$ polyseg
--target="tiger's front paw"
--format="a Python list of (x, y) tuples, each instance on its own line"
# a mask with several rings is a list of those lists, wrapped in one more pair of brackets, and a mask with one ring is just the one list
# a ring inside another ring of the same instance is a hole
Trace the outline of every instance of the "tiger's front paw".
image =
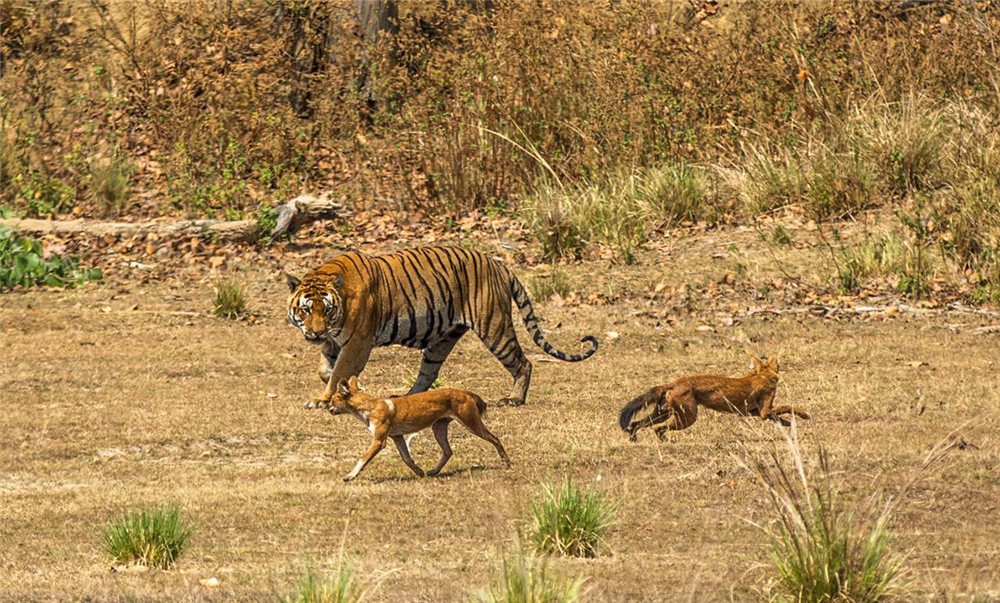
[(330, 404), (328, 400), (324, 398), (314, 398), (304, 403), (304, 409), (322, 409), (327, 410), (330, 408)]

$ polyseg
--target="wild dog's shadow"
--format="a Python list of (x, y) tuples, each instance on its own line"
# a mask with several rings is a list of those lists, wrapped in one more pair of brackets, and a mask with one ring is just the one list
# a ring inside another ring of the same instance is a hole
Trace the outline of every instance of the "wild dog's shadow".
[(468, 467), (460, 468), (452, 470), (445, 470), (434, 476), (426, 476), (422, 478), (411, 473), (408, 475), (400, 475), (376, 478), (369, 479), (369, 483), (377, 484), (386, 483), (405, 483), (423, 481), (432, 481), (436, 479), (453, 477), (476, 472), (488, 471), (496, 468), (483, 465), (475, 465)]

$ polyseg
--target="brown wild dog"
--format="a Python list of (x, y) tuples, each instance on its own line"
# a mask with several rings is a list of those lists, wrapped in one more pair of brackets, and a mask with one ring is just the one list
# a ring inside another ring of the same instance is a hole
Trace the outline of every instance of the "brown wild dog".
[[(635, 440), (637, 431), (642, 428), (663, 424), (655, 429), (656, 435), (661, 438), (667, 430), (680, 430), (691, 426), (696, 421), (699, 404), (717, 411), (760, 417), (766, 420), (775, 420), (786, 426), (791, 424), (779, 415), (792, 414), (808, 420), (809, 414), (790, 406), (773, 406), (778, 379), (779, 360), (775, 357), (765, 361), (754, 359), (755, 365), (750, 374), (737, 378), (707, 375), (699, 375), (684, 377), (662, 386), (655, 387), (631, 401), (620, 412), (619, 421), (620, 427), (629, 434), (631, 440)], [(645, 417), (632, 421), (633, 416), (643, 408), (654, 405), (653, 411)]]
[(501, 443), (483, 424), (482, 417), (486, 413), (487, 405), (478, 395), (463, 390), (443, 389), (384, 399), (369, 394), (358, 387), (357, 378), (352, 376), (349, 380), (341, 379), (330, 402), (330, 413), (335, 414), (352, 414), (367, 425), (373, 436), (372, 445), (343, 481), (352, 481), (384, 447), (387, 438), (391, 437), (405, 464), (419, 477), (424, 477), (424, 472), (411, 458), (406, 436), (431, 427), (442, 452), (442, 456), (435, 467), (426, 474), (432, 476), (437, 475), (453, 454), (448, 441), (448, 424), (455, 418), (472, 433), (494, 445), (508, 469), (512, 465)]

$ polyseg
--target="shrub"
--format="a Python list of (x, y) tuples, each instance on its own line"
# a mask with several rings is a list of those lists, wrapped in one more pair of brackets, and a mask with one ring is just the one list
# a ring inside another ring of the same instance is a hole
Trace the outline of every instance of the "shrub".
[(804, 603), (839, 601), (867, 603), (903, 598), (902, 572), (904, 558), (891, 552), (891, 506), (876, 493), (854, 506), (848, 506), (841, 499), (829, 467), (828, 456), (820, 450), (818, 475), (807, 475), (796, 443), (790, 446), (795, 472), (788, 469), (773, 450), (767, 464), (758, 460), (754, 468), (766, 488), (778, 518), (769, 532), (778, 593), (774, 600)]
[(297, 580), (290, 593), (277, 596), (278, 600), (284, 603), (355, 603), (362, 600), (363, 594), (360, 585), (352, 568), (342, 561), (337, 568), (325, 575), (321, 575), (309, 569)]
[(943, 183), (942, 157), (949, 132), (948, 123), (942, 111), (933, 106), (926, 98), (910, 95), (900, 102), (876, 107), (861, 106), (855, 117), (859, 125), (859, 134), (869, 141), (872, 155), (871, 159), (884, 180), (883, 184), (887, 192), (894, 197), (901, 197), (915, 190), (936, 188)]
[(116, 161), (111, 162), (92, 168), (90, 186), (94, 200), (101, 215), (107, 217), (116, 217), (122, 214), (127, 206), (130, 180), (132, 175), (132, 168), (127, 163)]
[(805, 196), (807, 188), (807, 178), (797, 157), (788, 150), (778, 152), (758, 147), (752, 147), (747, 150), (743, 168), (739, 175), (739, 183), (740, 197), (745, 215), (754, 216), (765, 213), (777, 208), (800, 203)]
[(643, 176), (638, 193), (649, 217), (662, 223), (674, 224), (684, 220), (695, 221), (712, 217), (706, 194), (705, 173), (684, 162), (674, 162), (649, 171)]
[(120, 517), (104, 526), (101, 531), (104, 550), (114, 563), (132, 563), (165, 569), (172, 565), (184, 549), (189, 538), (194, 532), (193, 528), (187, 527), (181, 517), (180, 510), (175, 504), (159, 508), (150, 508), (124, 513)]
[(74, 192), (73, 188), (53, 178), (49, 178), (37, 172), (32, 172), (26, 179), (21, 173), (14, 177), (13, 181), (17, 189), (16, 199), (24, 208), (29, 217), (49, 218), (68, 211), (72, 208), (74, 197)]
[(97, 268), (80, 269), (78, 258), (54, 254), (45, 260), (41, 243), (34, 239), (17, 236), (10, 228), (0, 227), (0, 291), (9, 291), (18, 287), (27, 288), (40, 285), (74, 287), (93, 280), (100, 280), (103, 276), (101, 270)]
[(614, 508), (601, 495), (592, 491), (584, 492), (572, 484), (571, 478), (567, 478), (561, 488), (550, 484), (543, 487), (541, 495), (532, 503), (530, 523), (527, 530), (527, 540), (537, 552), (589, 558), (598, 556), (610, 550), (603, 537), (613, 522)]
[(242, 284), (234, 280), (220, 281), (216, 286), (216, 293), (213, 304), (213, 313), (217, 316), (233, 319), (244, 313), (246, 310), (245, 290)]
[(536, 300), (545, 300), (550, 298), (553, 294), (557, 294), (563, 298), (568, 298), (573, 290), (572, 282), (568, 274), (562, 270), (553, 270), (550, 274), (544, 275), (538, 275), (531, 279), (530, 284), (532, 298)]
[(545, 558), (534, 556), (519, 549), (515, 554), (504, 557), (499, 568), (495, 571), (492, 584), (475, 595), (472, 599), (481, 603), (571, 603), (580, 599), (586, 578), (581, 576), (565, 576), (551, 571)]

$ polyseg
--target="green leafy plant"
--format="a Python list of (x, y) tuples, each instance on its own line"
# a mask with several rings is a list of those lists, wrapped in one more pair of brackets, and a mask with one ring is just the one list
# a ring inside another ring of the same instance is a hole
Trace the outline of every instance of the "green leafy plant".
[(599, 494), (591, 490), (585, 492), (574, 485), (568, 476), (562, 486), (544, 485), (539, 497), (532, 502), (526, 537), (529, 544), (538, 552), (580, 557), (596, 557), (609, 551), (604, 535), (612, 525), (615, 511), (612, 504)]
[(473, 600), (480, 603), (572, 603), (580, 599), (586, 578), (582, 576), (569, 576), (551, 571), (547, 559), (526, 552), (520, 548), (513, 554), (502, 558), (500, 565), (495, 571), (491, 585), (475, 594)]
[(0, 291), (11, 291), (18, 287), (25, 289), (34, 286), (74, 287), (89, 281), (99, 280), (104, 276), (99, 268), (80, 268), (76, 257), (53, 254), (46, 259), (40, 242), (34, 239), (18, 236), (9, 228), (0, 226)]
[(235, 280), (219, 281), (215, 287), (216, 293), (213, 303), (213, 313), (218, 316), (232, 319), (238, 317), (246, 311), (246, 299), (244, 286)]
[(53, 217), (57, 214), (68, 211), (71, 207), (74, 196), (73, 188), (53, 178), (49, 178), (38, 172), (32, 172), (27, 179), (21, 174), (14, 177), (13, 181), (17, 188), (17, 198), (24, 206), (29, 217)]
[(101, 537), (104, 550), (114, 563), (131, 563), (164, 569), (169, 568), (183, 551), (194, 530), (185, 524), (178, 506), (173, 504), (157, 508), (148, 508), (124, 513), (101, 528)]

